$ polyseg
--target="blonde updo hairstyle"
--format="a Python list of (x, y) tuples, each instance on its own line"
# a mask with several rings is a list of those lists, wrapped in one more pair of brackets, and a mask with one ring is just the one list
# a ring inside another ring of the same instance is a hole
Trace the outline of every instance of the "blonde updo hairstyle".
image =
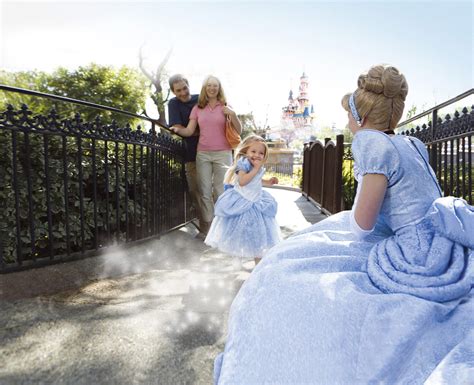
[[(355, 92), (354, 97), (355, 105), (361, 119), (366, 118), (370, 123), (372, 129), (383, 130), (392, 130), (396, 127), (402, 116), (406, 98), (408, 91), (408, 85), (404, 75), (395, 67), (387, 64), (382, 64), (371, 67), (368, 72), (360, 75), (358, 79), (358, 87)], [(350, 93), (342, 97), (342, 106), (346, 111), (350, 111), (349, 102)]]

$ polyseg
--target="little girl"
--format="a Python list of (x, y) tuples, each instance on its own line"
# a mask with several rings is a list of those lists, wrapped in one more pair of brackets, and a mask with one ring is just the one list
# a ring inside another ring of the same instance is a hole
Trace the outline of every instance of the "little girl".
[(277, 208), (277, 203), (271, 195), (262, 189), (262, 185), (271, 186), (278, 183), (276, 176), (266, 180), (262, 178), (265, 172), (263, 165), (268, 157), (268, 148), (263, 138), (255, 135), (250, 135), (244, 139), (235, 152), (234, 163), (227, 172), (224, 181), (225, 191), (218, 199), (215, 206), (215, 215), (208, 234), (206, 238), (205, 243), (235, 257), (242, 258), (254, 257), (255, 265), (260, 262), (263, 252), (273, 246), (281, 240), (279, 227), (275, 219)]

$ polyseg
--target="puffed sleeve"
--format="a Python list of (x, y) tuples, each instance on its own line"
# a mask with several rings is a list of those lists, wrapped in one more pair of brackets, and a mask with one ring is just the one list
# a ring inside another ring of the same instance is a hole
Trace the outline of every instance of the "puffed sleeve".
[(236, 175), (238, 172), (239, 171), (243, 171), (247, 173), (252, 169), (252, 166), (249, 161), (246, 157), (242, 157), (238, 159), (235, 171)]
[(400, 161), (399, 154), (390, 137), (379, 131), (368, 129), (357, 131), (352, 143), (352, 151), (354, 159), (354, 170), (356, 179), (359, 180), (366, 174), (382, 174), (386, 176), (388, 181), (389, 186), (396, 182), (398, 177)]

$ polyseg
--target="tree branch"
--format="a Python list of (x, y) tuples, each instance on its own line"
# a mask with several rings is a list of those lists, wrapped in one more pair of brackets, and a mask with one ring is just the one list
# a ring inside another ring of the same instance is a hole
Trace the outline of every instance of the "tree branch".
[(142, 47), (140, 47), (139, 56), (139, 66), (141, 70), (148, 79), (154, 84), (154, 75), (148, 72), (145, 68), (143, 62)]

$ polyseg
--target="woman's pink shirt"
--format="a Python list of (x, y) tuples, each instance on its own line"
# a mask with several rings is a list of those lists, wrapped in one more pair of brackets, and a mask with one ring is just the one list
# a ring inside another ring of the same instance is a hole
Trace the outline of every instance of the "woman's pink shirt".
[(196, 104), (193, 108), (190, 115), (190, 119), (194, 119), (198, 121), (200, 132), (200, 136), (197, 149), (199, 151), (213, 151), (232, 150), (225, 136), (225, 120), (226, 118), (223, 112), (223, 105), (219, 102), (213, 109), (207, 104), (202, 110)]

